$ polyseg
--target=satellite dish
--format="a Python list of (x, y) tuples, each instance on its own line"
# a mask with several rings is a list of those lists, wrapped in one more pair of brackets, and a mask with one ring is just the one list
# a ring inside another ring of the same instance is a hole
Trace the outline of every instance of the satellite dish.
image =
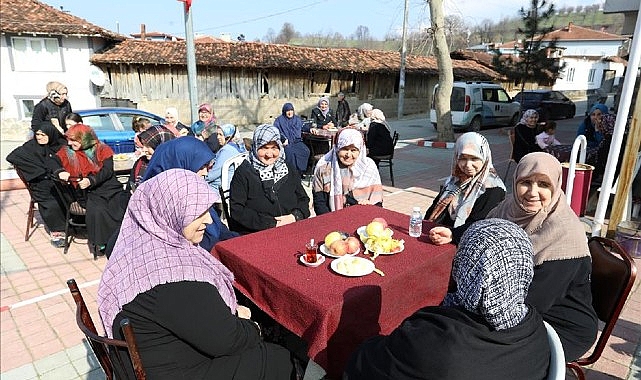
[(91, 82), (95, 85), (99, 87), (103, 86), (106, 82), (106, 80), (104, 72), (98, 67), (94, 65), (90, 66), (89, 78)]

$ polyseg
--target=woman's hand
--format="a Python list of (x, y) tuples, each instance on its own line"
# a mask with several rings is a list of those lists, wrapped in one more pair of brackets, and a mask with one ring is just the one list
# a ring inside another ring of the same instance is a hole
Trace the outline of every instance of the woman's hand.
[(84, 189), (88, 188), (91, 184), (90, 180), (87, 178), (82, 178), (78, 183), (78, 187), (79, 185), (80, 189)]
[(288, 139), (284, 139), (286, 140), (282, 143), (283, 146), (287, 146), (289, 144)]
[(323, 124), (323, 129), (328, 129), (333, 128), (335, 127), (334, 123), (330, 121), (330, 122), (324, 125)]
[(247, 307), (240, 305), (238, 305), (237, 308), (237, 316), (240, 318), (247, 319), (251, 319), (251, 310)]
[(314, 135), (318, 135), (318, 129), (316, 128), (311, 128), (310, 131), (311, 134)]
[(275, 217), (277, 223), (276, 225), (277, 227), (289, 224), (294, 223), (296, 220), (293, 214), (290, 214), (286, 215)]
[(428, 232), (428, 236), (432, 242), (436, 245), (443, 245), (452, 242), (452, 232), (449, 228), (445, 227), (438, 226), (433, 228)]
[(70, 177), (70, 173), (65, 171), (63, 171), (59, 173), (58, 174), (59, 179), (66, 182), (69, 178)]
[(362, 199), (364, 200), (359, 200), (358, 203), (360, 205), (370, 205), (372, 204), (369, 199)]

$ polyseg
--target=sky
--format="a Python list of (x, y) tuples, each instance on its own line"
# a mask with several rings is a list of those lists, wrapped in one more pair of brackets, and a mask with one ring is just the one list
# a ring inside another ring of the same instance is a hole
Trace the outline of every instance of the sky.
[[(234, 38), (243, 33), (247, 41), (264, 40), (270, 29), (277, 35), (285, 22), (291, 23), (296, 31), (302, 34), (319, 34), (323, 35), (339, 33), (346, 37), (353, 35), (359, 25), (366, 26), (374, 39), (382, 39), (389, 34), (401, 34), (405, 0), (300, 0), (284, 2), (274, 2), (262, 0), (239, 0), (233, 1), (191, 0), (194, 32), (217, 37), (224, 33)], [(85, 0), (40, 0), (50, 5), (60, 8), (101, 27), (127, 35), (140, 32), (140, 24), (145, 24), (147, 32), (158, 31), (181, 37), (185, 35), (183, 3), (176, 0), (111, 0), (107, 1)], [(444, 0), (445, 15), (458, 15), (471, 28), (486, 19), (496, 22), (506, 17), (516, 17), (521, 7), (529, 8), (530, 0)], [(429, 7), (425, 0), (409, 0), (408, 15), (408, 31), (418, 31), (429, 26)], [(565, 6), (590, 5), (604, 2), (606, 0), (550, 0), (559, 8)]]

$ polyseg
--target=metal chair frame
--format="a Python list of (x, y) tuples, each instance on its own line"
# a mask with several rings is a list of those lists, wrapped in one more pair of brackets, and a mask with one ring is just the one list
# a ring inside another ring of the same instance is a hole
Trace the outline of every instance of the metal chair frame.
[(397, 143), (399, 139), (399, 134), (396, 130), (393, 134), (392, 147), (392, 152), (390, 155), (378, 156), (370, 156), (370, 158), (374, 159), (379, 161), (378, 167), (389, 167), (390, 175), (393, 188), (395, 185), (393, 171), (393, 161), (395, 148)]

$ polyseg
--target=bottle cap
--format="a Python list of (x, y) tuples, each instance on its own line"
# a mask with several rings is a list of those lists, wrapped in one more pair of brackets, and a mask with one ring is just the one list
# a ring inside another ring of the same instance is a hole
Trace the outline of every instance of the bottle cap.
[(313, 246), (315, 242), (313, 238), (311, 239), (310, 240), (310, 245)]

